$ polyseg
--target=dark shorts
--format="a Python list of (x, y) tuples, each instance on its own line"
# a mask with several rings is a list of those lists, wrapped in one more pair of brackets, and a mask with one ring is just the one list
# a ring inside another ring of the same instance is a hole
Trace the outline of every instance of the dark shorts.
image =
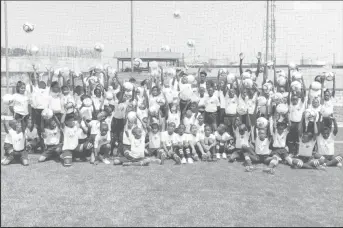
[(267, 161), (267, 159), (273, 158), (269, 155), (257, 155), (258, 161), (262, 163), (266, 163)]
[(33, 109), (32, 116), (32, 118), (34, 122), (37, 126), (37, 129), (40, 133), (41, 119), (42, 118), (41, 114), (43, 110), (44, 109)]
[(90, 138), (87, 138), (83, 139), (79, 139), (78, 142), (80, 144), (82, 144), (88, 141), (89, 139)]
[(14, 151), (8, 155), (8, 159), (11, 160), (15, 159), (18, 160), (16, 159), (27, 160), (28, 158), (28, 152), (25, 150), (20, 151), (16, 151), (12, 150)]
[(302, 163), (307, 163), (311, 161), (312, 159), (313, 161), (313, 157), (312, 156), (308, 157), (304, 156), (297, 156), (296, 159), (298, 159), (302, 161), (304, 162)]
[(20, 115), (22, 114), (15, 113), (14, 115), (14, 119), (18, 121), (18, 120), (22, 120), (27, 121), (30, 115)]
[(42, 152), (42, 156), (47, 157), (45, 158), (53, 157), (51, 156), (55, 155), (59, 156), (61, 152), (62, 144), (57, 144), (59, 145), (46, 145), (46, 147), (43, 153)]
[(284, 160), (288, 155), (289, 157), (289, 155), (288, 151), (284, 148), (273, 148), (271, 154), (269, 155), (274, 156), (274, 155)]
[(63, 150), (61, 155), (62, 159), (67, 158), (84, 157), (88, 157), (90, 156), (92, 151), (91, 149), (89, 150), (86, 149), (88, 144), (88, 142), (86, 142), (82, 144), (78, 144), (78, 145), (75, 149), (71, 150)]
[(236, 115), (226, 114), (224, 116), (224, 124), (225, 124), (229, 126), (234, 126), (235, 123)]
[(217, 122), (217, 118), (218, 114), (217, 112), (205, 112), (205, 123), (208, 124), (215, 124)]

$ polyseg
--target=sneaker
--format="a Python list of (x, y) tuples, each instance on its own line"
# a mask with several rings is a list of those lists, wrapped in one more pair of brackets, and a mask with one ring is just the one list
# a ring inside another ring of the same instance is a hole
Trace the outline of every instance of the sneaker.
[(222, 156), (223, 159), (227, 159), (227, 157), (226, 153), (223, 153)]
[(11, 161), (9, 159), (5, 158), (4, 158), (1, 163), (3, 165), (9, 165)]
[(193, 160), (195, 161), (199, 161), (199, 156), (197, 154), (193, 156)]
[(24, 166), (28, 166), (29, 164), (28, 163), (28, 159), (23, 159), (22, 162), (23, 167)]
[(181, 158), (177, 156), (174, 156), (174, 157), (176, 164), (176, 165), (180, 165), (181, 163)]
[(252, 166), (246, 166), (245, 169), (246, 172), (252, 172), (254, 169), (254, 167)]
[(186, 164), (187, 162), (186, 158), (184, 156), (181, 160), (181, 164)]
[(161, 160), (160, 165), (163, 165), (166, 158), (166, 155), (164, 154), (161, 155)]
[(104, 163), (108, 165), (112, 163), (106, 158), (105, 158), (101, 161)]
[[(219, 159), (214, 155), (211, 155), (212, 158), (211, 161), (215, 162)], [(209, 158), (209, 160), (210, 160), (210, 159)]]
[(141, 166), (148, 166), (150, 163), (151, 162), (147, 159), (145, 159), (140, 162)]
[(272, 176), (275, 172), (276, 171), (272, 168), (267, 168), (262, 171), (265, 172), (269, 174), (272, 174)]
[(218, 153), (216, 153), (216, 158), (219, 159), (220, 159), (220, 154)]
[(93, 153), (92, 152), (90, 159), (90, 163), (93, 164), (95, 163), (95, 157)]
[(63, 165), (66, 167), (70, 167), (72, 164), (72, 159), (70, 158), (65, 158), (63, 161)]
[(188, 158), (187, 161), (189, 164), (193, 164), (193, 159), (192, 158)]
[(339, 164), (338, 162), (336, 166), (340, 168), (342, 168), (342, 163), (340, 161)]
[(125, 162), (121, 164), (124, 166), (130, 166), (131, 164), (131, 162)]
[(231, 159), (233, 158), (229, 157), (228, 161), (229, 163), (233, 163), (237, 160), (235, 159)]
[(320, 165), (315, 168), (322, 171), (326, 171), (326, 167), (322, 165)]

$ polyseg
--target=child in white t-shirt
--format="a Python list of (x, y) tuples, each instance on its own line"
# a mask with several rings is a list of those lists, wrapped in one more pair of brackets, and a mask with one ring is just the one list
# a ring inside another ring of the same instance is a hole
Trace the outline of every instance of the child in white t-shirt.
[(20, 121), (19, 121), (17, 122), (16, 123), (15, 130), (8, 130), (7, 125), (5, 128), (6, 133), (10, 135), (10, 140), (12, 141), (13, 151), (12, 149), (8, 150), (8, 156), (2, 161), (2, 165), (7, 165), (11, 163), (12, 161), (16, 160), (20, 160), (22, 164), (22, 165), (27, 166), (28, 164), (28, 154), (26, 148), (25, 131)]
[(191, 128), (189, 136), (189, 142), (191, 149), (191, 156), (194, 161), (198, 161), (199, 160), (198, 151), (200, 154), (204, 154), (202, 147), (200, 143), (201, 138), (202, 140), (202, 135), (198, 133), (198, 129), (196, 125), (191, 125)]
[(333, 121), (334, 127), (332, 130), (328, 127), (324, 127), (317, 137), (317, 144), (318, 148), (317, 153), (313, 156), (321, 161), (322, 161), (324, 166), (335, 166), (342, 167), (343, 155), (342, 153), (338, 154), (339, 155), (335, 154), (335, 147), (334, 143), (336, 136), (338, 132), (338, 128), (336, 120), (333, 116), (331, 119), (332, 123)]
[(191, 158), (191, 154), (189, 140), (189, 134), (186, 134), (185, 131), (186, 127), (184, 126), (186, 125), (180, 124), (177, 131), (176, 137), (176, 141), (177, 145), (174, 148), (175, 153), (181, 158), (181, 162), (182, 164), (191, 163), (189, 164), (193, 163), (193, 159)]
[(148, 166), (150, 162), (150, 158), (145, 158), (144, 154), (145, 148), (145, 133), (142, 129), (135, 126), (132, 130), (132, 135), (130, 135), (130, 143), (131, 145), (130, 149), (126, 150), (124, 153), (124, 157), (116, 158), (114, 160), (114, 165), (118, 165), (122, 164), (124, 166)]
[(14, 114), (14, 118), (17, 120), (24, 120), (24, 122), (23, 122), (25, 125), (29, 115), (29, 107), (30, 101), (28, 97), (25, 93), (26, 89), (26, 84), (20, 81), (18, 81), (16, 87), (16, 92), (17, 93), (13, 94), (13, 102), (10, 103), (10, 109)]
[(174, 152), (177, 145), (176, 138), (176, 133), (174, 133), (176, 127), (175, 123), (171, 122), (167, 124), (167, 131), (163, 132), (162, 131), (161, 138), (162, 148), (163, 148), (165, 153), (166, 153), (168, 158), (173, 159), (176, 163), (177, 164), (181, 164), (181, 158)]
[(59, 83), (56, 81), (55, 81), (51, 83), (50, 94), (49, 99), (49, 103), (48, 108), (52, 110), (54, 114), (60, 122), (62, 116), (63, 108), (64, 110), (64, 105), (62, 101), (62, 95), (60, 89)]
[(26, 141), (26, 148), (28, 151), (29, 152), (35, 152), (39, 144), (39, 138), (37, 129), (31, 118), (28, 119), (27, 127), (25, 131)]
[(45, 146), (44, 150), (42, 154), (39, 158), (38, 161), (40, 162), (44, 162), (45, 161), (54, 155), (56, 155), (60, 156), (60, 154), (62, 150), (62, 145), (60, 144), (61, 136), (61, 132), (59, 128), (60, 127), (57, 127), (58, 120), (56, 116), (55, 115), (49, 120), (48, 121), (48, 125), (47, 127), (43, 126), (45, 121), (42, 121), (42, 137), (44, 141)]
[(219, 97), (214, 95), (214, 90), (211, 86), (208, 90), (208, 92), (209, 96), (205, 99), (205, 123), (211, 126), (212, 126), (213, 129), (217, 129), (217, 118), (218, 114), (217, 111), (220, 106)]
[(207, 124), (204, 128), (204, 136), (201, 137), (200, 143), (202, 147), (203, 151), (202, 158), (203, 161), (215, 161), (217, 160), (215, 154), (216, 139), (214, 135), (213, 133), (212, 135), (212, 128), (208, 125)]
[(5, 135), (4, 143), (3, 147), (5, 151), (4, 155), (4, 159), (2, 159), (1, 163), (2, 163), (8, 160), (5, 158), (7, 158), (9, 154), (13, 152), (13, 146), (10, 132), (13, 131), (15, 131), (16, 127), (16, 122), (15, 120), (11, 120), (8, 122), (8, 126), (7, 127), (7, 122), (3, 117), (2, 119), (3, 123), (5, 132), (6, 132), (6, 137)]
[(216, 139), (216, 148), (215, 146), (216, 152), (216, 158), (219, 159), (222, 157), (223, 159), (227, 159), (227, 151), (229, 147), (230, 149), (230, 140), (231, 142), (233, 138), (226, 132), (226, 128), (224, 124), (220, 124), (214, 134), (214, 135)]
[(183, 119), (183, 124), (185, 127), (185, 132), (186, 134), (190, 134), (191, 132), (190, 127), (191, 129), (191, 125), (195, 124), (196, 114), (193, 114), (191, 110), (187, 110), (185, 115)]
[(146, 151), (145, 150), (145, 155), (149, 157), (155, 156), (155, 157), (160, 160), (156, 160), (157, 163), (159, 161), (161, 165), (163, 164), (165, 159), (166, 159), (166, 154), (162, 148), (161, 143), (161, 136), (160, 127), (158, 123), (155, 122), (151, 124), (151, 129), (149, 126), (148, 129), (149, 133), (148, 134), (149, 140)]
[(106, 122), (102, 122), (100, 125), (100, 130), (99, 134), (96, 135), (94, 142), (94, 146), (93, 153), (96, 160), (96, 158), (100, 161), (106, 164), (110, 164), (110, 162), (108, 159), (110, 154), (111, 148), (111, 135), (109, 130), (109, 126)]
[(167, 124), (173, 123), (176, 125), (174, 126), (179, 126), (180, 122), (181, 114), (179, 108), (177, 104), (172, 104), (168, 114), (167, 120)]

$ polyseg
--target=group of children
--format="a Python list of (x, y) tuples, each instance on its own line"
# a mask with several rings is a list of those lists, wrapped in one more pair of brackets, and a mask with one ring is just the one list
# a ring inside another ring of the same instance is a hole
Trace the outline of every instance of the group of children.
[[(335, 90), (335, 76), (330, 73), (317, 76), (307, 91), (300, 70), (295, 66), (290, 65), (287, 73), (281, 70), (277, 71), (273, 65), (261, 67), (261, 55), (257, 56), (258, 63), (256, 71), (247, 70), (243, 73), (242, 64), (244, 56), (240, 54), (240, 75), (235, 75), (220, 69), (216, 80), (209, 80), (205, 71), (199, 70), (197, 75), (188, 75), (180, 69), (151, 67), (149, 78), (139, 83), (133, 77), (127, 82), (120, 81), (116, 75), (110, 76), (108, 68), (102, 69), (92, 68), (88, 77), (71, 71), (66, 76), (61, 72), (57, 72), (57, 80), (53, 81), (54, 75), (53, 69), (48, 69), (48, 83), (41, 80), (34, 65), (28, 85), (20, 81), (16, 84), (16, 93), (3, 99), (10, 107), (14, 120), (7, 121), (3, 120), (4, 128), (7, 134), (4, 143), (5, 157), (1, 163), (7, 165), (19, 158), (23, 165), (28, 165), (28, 154), (40, 152), (39, 163), (54, 158), (61, 160), (64, 166), (71, 166), (74, 160), (79, 159), (95, 164), (99, 163), (112, 164), (109, 158), (113, 156), (113, 165), (136, 166), (145, 166), (151, 163), (163, 164), (166, 159), (172, 159), (177, 164), (211, 161), (226, 159), (230, 162), (243, 161), (247, 172), (255, 169), (254, 164), (262, 163), (266, 165), (265, 171), (272, 174), (279, 163), (283, 163), (292, 167), (324, 170), (326, 166), (342, 166), (342, 155), (335, 154), (334, 141), (338, 131), (337, 124), (333, 114)], [(267, 80), (268, 67), (274, 71), (274, 80)], [(326, 81), (333, 81), (333, 92), (325, 88)], [(257, 84), (260, 72), (263, 72), (262, 85)], [(75, 79), (81, 77), (82, 85), (75, 86)]]

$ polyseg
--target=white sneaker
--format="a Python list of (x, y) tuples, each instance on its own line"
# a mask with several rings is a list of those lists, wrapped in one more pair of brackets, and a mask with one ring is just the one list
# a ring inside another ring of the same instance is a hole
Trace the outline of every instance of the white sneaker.
[(226, 153), (223, 153), (222, 156), (223, 159), (227, 159), (227, 157)]
[(104, 158), (103, 161), (103, 163), (108, 164), (106, 165), (111, 164), (109, 160), (106, 158)]
[(189, 164), (193, 164), (193, 159), (192, 158), (188, 158), (187, 161)]
[(216, 158), (219, 159), (220, 159), (220, 153), (216, 153)]
[(184, 156), (181, 160), (181, 164), (186, 164), (187, 162), (186, 158)]
[(342, 168), (342, 163), (340, 161), (338, 164), (337, 162), (337, 167)]

